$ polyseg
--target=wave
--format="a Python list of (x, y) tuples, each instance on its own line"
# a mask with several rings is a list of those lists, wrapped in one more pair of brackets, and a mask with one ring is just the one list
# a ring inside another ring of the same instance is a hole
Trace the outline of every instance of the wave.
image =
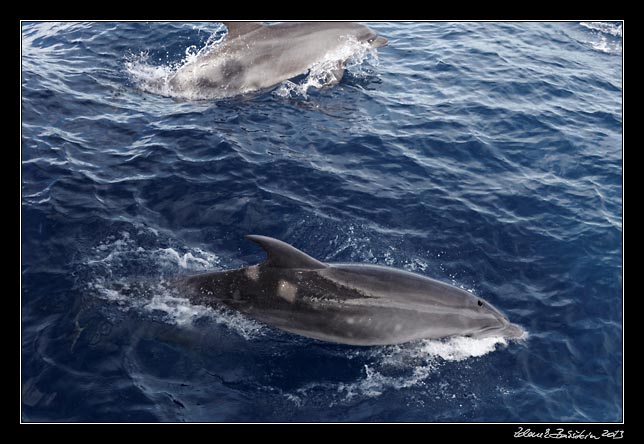
[(617, 37), (622, 37), (622, 27), (621, 23), (597, 22), (581, 22), (580, 25), (591, 30), (601, 32), (601, 33)]
[(593, 32), (594, 39), (588, 42), (594, 50), (609, 54), (622, 54), (622, 23), (598, 22), (581, 22), (580, 25)]
[[(425, 387), (435, 375), (440, 374), (447, 363), (457, 363), (472, 358), (477, 358), (509, 345), (508, 340), (498, 337), (492, 337), (479, 339), (459, 337), (440, 340), (423, 340), (400, 345), (360, 349), (346, 354), (348, 358), (369, 361), (363, 365), (361, 374), (352, 382), (312, 382), (292, 391), (283, 391), (282, 396), (299, 407), (314, 402), (315, 397), (331, 397), (327, 401), (330, 406), (350, 403), (358, 399), (379, 397), (389, 392)], [(442, 384), (441, 389), (446, 397), (454, 397), (453, 389)]]

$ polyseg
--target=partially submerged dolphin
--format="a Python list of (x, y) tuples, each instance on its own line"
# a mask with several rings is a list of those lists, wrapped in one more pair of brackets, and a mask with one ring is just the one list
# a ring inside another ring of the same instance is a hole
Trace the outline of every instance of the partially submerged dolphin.
[(169, 86), (172, 91), (178, 94), (197, 91), (202, 95), (223, 98), (265, 89), (279, 84), (284, 81), (306, 73), (318, 63), (326, 62), (331, 64), (325, 84), (331, 85), (341, 81), (346, 60), (351, 55), (341, 49), (352, 41), (368, 44), (372, 49), (387, 45), (387, 39), (379, 36), (367, 26), (348, 22), (291, 22), (267, 26), (257, 22), (223, 22), (229, 30), (224, 41), (205, 54), (180, 68), (169, 80)]
[(239, 269), (201, 274), (188, 277), (182, 281), (192, 302), (213, 306), (220, 302), (255, 319), (286, 331), (321, 340), (352, 345), (391, 345), (424, 338), (430, 339), (457, 336), (481, 337), (496, 336), (514, 338), (523, 336), (523, 330), (486, 301), (460, 288), (417, 274), (388, 267), (360, 264), (329, 264), (318, 261), (292, 246), (274, 238), (249, 234), (246, 239), (256, 242), (268, 253), (268, 259), (261, 264)]

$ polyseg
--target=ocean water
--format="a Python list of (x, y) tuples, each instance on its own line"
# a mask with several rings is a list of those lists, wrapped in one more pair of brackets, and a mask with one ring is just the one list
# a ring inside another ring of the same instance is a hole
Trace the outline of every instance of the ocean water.
[[(170, 73), (218, 43), (227, 31), (219, 22), (22, 23), (22, 200), (21, 395), (23, 421), (157, 422), (323, 422), (609, 422), (623, 419), (622, 162), (622, 24), (565, 22), (376, 22), (367, 24), (391, 42), (376, 52), (353, 46), (348, 71), (339, 86), (317, 89), (314, 73), (249, 96), (223, 99), (175, 95), (165, 87)], [(192, 305), (170, 284), (177, 276), (256, 264), (265, 254), (242, 236), (253, 233), (277, 237), (326, 262), (360, 262), (393, 266), (444, 280), (489, 300), (529, 333), (521, 341), (457, 338), (382, 347), (352, 347), (321, 342), (281, 332), (232, 311)]]

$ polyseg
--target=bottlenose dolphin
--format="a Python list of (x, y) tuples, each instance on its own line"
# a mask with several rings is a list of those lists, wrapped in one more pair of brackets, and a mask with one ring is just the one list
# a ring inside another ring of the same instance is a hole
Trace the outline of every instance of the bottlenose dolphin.
[(223, 98), (265, 89), (279, 84), (284, 81), (306, 73), (317, 64), (322, 62), (329, 63), (328, 78), (324, 80), (325, 86), (338, 83), (342, 77), (346, 60), (351, 54), (341, 50), (351, 41), (368, 44), (372, 49), (387, 45), (387, 39), (379, 36), (367, 26), (348, 22), (291, 22), (267, 26), (257, 22), (223, 22), (229, 30), (224, 40), (210, 51), (181, 67), (169, 80), (169, 87), (173, 92), (181, 94), (196, 92), (201, 95)]
[(246, 239), (256, 242), (266, 251), (268, 258), (261, 264), (238, 269), (194, 275), (182, 280), (183, 289), (192, 302), (212, 306), (222, 303), (257, 320), (286, 331), (319, 340), (352, 345), (391, 345), (419, 339), (445, 338), (455, 336), (481, 337), (496, 336), (514, 338), (523, 336), (523, 330), (486, 301), (460, 288), (414, 273), (377, 265), (323, 263), (288, 244), (273, 238), (249, 234)]

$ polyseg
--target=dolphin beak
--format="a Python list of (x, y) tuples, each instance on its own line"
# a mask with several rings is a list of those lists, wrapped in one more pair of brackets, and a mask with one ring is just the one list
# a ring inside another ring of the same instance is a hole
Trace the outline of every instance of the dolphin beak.
[(520, 338), (525, 335), (525, 332), (519, 325), (509, 323), (503, 330), (503, 336), (509, 338)]
[(377, 48), (385, 46), (389, 43), (388, 39), (385, 38), (380, 36), (377, 36), (373, 42), (372, 41), (371, 45), (373, 48)]

